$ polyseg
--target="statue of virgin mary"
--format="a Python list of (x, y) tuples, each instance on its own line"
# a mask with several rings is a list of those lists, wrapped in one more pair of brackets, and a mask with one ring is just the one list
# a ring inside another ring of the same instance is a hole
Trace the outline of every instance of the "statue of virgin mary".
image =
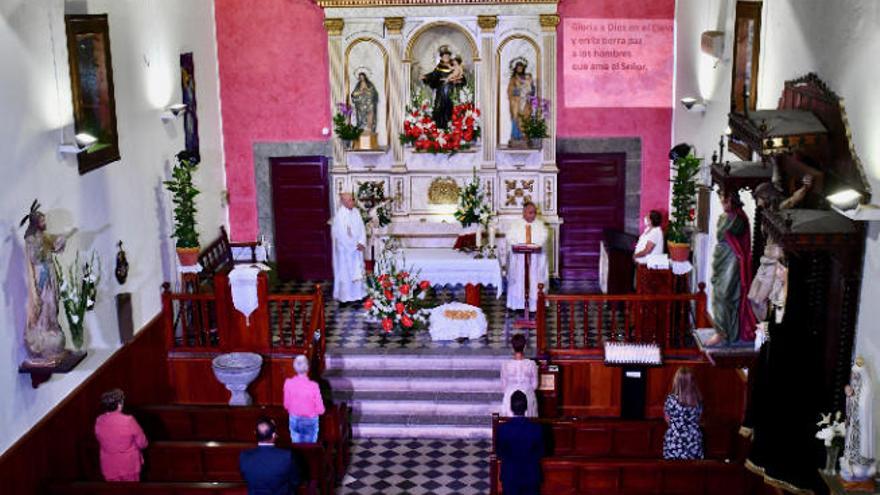
[(358, 72), (358, 80), (351, 94), (351, 100), (356, 112), (356, 124), (365, 132), (372, 134), (376, 134), (377, 122), (377, 110), (379, 94), (373, 83), (370, 80), (365, 72)]

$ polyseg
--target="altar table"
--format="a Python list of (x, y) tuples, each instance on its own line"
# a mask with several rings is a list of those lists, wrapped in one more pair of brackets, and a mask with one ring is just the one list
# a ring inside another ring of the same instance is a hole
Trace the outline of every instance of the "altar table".
[(480, 307), (480, 285), (496, 287), (496, 298), (500, 298), (502, 294), (502, 275), (500, 261), (496, 259), (475, 259), (473, 253), (465, 253), (447, 248), (411, 248), (401, 250), (400, 256), (403, 260), (403, 265), (413, 272), (418, 272), (420, 279), (429, 281), (432, 286), (461, 285), (465, 286), (467, 304)]

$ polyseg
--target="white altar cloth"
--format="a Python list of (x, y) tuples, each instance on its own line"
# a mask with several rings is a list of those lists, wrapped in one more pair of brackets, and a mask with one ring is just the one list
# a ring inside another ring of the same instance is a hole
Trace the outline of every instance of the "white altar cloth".
[(502, 275), (500, 261), (496, 259), (475, 259), (472, 254), (464, 253), (448, 248), (416, 248), (400, 250), (405, 268), (414, 272), (418, 272), (420, 280), (428, 280), (432, 286), (479, 284), (496, 287), (496, 298), (500, 298), (502, 293)]
[[(486, 334), (487, 326), (487, 321), (481, 308), (457, 302), (452, 302), (437, 307), (430, 310), (430, 320), (429, 331), (432, 341), (445, 341), (463, 338), (476, 339)], [(475, 317), (466, 319), (454, 319), (447, 317), (447, 311), (451, 312), (472, 313)]]

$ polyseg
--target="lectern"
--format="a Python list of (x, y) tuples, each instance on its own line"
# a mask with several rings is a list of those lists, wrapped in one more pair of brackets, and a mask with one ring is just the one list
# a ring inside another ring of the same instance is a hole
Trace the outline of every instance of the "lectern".
[(536, 324), (535, 320), (531, 319), (530, 312), (530, 274), (531, 258), (532, 254), (537, 254), (542, 252), (541, 246), (533, 244), (518, 244), (512, 246), (512, 252), (518, 255), (524, 256), (524, 299), (523, 318), (514, 322), (514, 328), (528, 328), (532, 329), (536, 328)]

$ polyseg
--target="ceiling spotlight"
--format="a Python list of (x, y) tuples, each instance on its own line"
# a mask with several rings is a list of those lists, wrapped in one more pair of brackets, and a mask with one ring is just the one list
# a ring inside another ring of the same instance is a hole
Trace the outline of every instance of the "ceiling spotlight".
[(178, 103), (168, 106), (165, 111), (161, 114), (160, 118), (165, 122), (173, 120), (180, 116), (186, 109), (188, 105), (181, 103)]
[(75, 137), (74, 143), (62, 143), (59, 147), (59, 153), (77, 154), (86, 150), (98, 141), (98, 139), (90, 134), (86, 133), (77, 133)]
[(830, 195), (826, 198), (828, 201), (841, 210), (848, 210), (857, 206), (862, 198), (862, 194), (853, 189), (845, 189)]

